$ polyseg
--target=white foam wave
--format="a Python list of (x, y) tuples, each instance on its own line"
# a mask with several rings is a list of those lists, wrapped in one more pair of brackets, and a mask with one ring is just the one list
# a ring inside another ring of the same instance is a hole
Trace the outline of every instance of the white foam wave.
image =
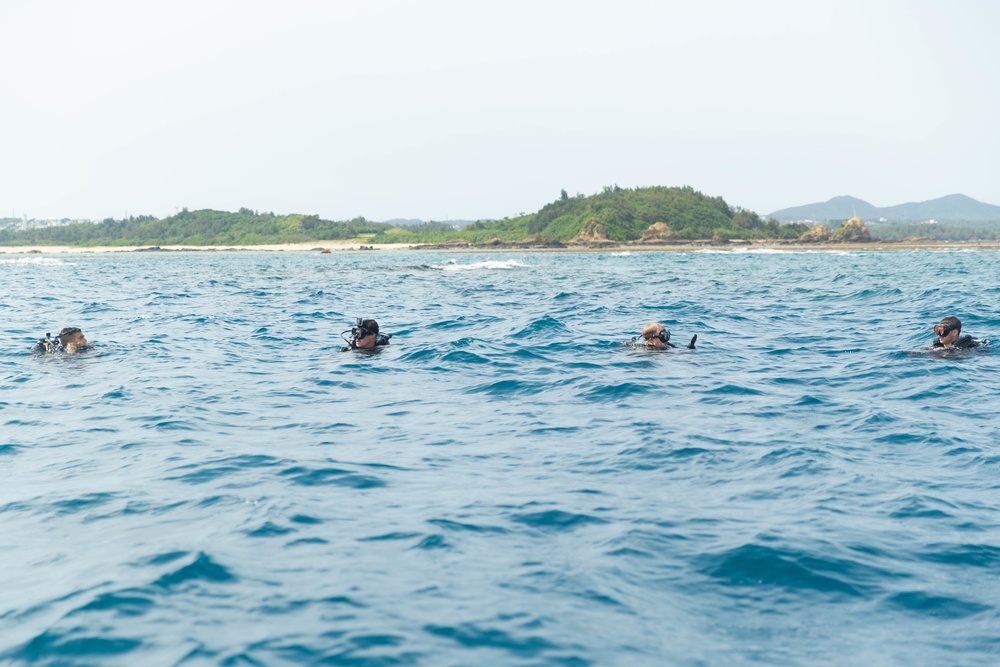
[(728, 251), (729, 252), (739, 254), (790, 254), (798, 252), (794, 250), (780, 249), (768, 247), (761, 248), (739, 247), (735, 247)]
[(450, 260), (448, 264), (442, 265), (430, 265), (434, 268), (446, 271), (496, 270), (508, 270), (518, 268), (526, 267), (527, 265), (517, 260), (512, 259), (502, 261), (496, 260), (477, 262), (466, 264), (459, 264), (454, 260)]
[(620, 252), (614, 252), (610, 253), (612, 257), (613, 256), (619, 257), (632, 255), (632, 252), (628, 251), (622, 251)]
[(52, 257), (18, 257), (14, 258), (0, 257), (0, 264), (23, 264), (49, 266), (71, 266), (74, 264), (61, 259)]

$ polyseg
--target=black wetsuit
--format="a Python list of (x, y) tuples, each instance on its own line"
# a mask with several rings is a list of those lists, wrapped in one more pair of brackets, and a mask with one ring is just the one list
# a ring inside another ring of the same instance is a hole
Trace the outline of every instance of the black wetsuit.
[(385, 346), (389, 344), (389, 339), (393, 336), (390, 334), (377, 334), (375, 346), (368, 348), (358, 348), (356, 345), (356, 340), (351, 340), (349, 345), (343, 347), (339, 350), (342, 352), (354, 350), (359, 351), (372, 351), (381, 346)]
[[(952, 344), (951, 349), (972, 349), (978, 347), (984, 343), (970, 335), (966, 335), (961, 337)], [(932, 344), (931, 348), (947, 349), (938, 339)]]

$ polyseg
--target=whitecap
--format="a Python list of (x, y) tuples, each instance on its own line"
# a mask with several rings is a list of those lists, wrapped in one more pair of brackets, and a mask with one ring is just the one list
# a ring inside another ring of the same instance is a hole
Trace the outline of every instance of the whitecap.
[(459, 264), (451, 259), (447, 265), (431, 265), (431, 268), (446, 271), (492, 270), (507, 270), (529, 266), (515, 259), (509, 260), (494, 260), (470, 263), (471, 264)]
[(0, 257), (0, 264), (23, 264), (49, 266), (71, 266), (75, 264), (54, 257), (18, 257), (14, 258)]

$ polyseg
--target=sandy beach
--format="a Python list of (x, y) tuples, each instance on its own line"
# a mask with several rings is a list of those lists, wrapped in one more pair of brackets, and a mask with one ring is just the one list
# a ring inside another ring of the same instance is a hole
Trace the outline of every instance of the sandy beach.
[(514, 244), (506, 245), (371, 244), (326, 242), (241, 246), (98, 246), (91, 247), (73, 246), (0, 246), (0, 255), (82, 253), (179, 252), (215, 252), (238, 251), (291, 252), (395, 251), (421, 249), (429, 251), (524, 252), (688, 252), (701, 250), (743, 252), (752, 250), (799, 251), (893, 250), (990, 249), (1000, 248), (1000, 241), (902, 241), (898, 242), (876, 241), (861, 243), (803, 243), (772, 241), (734, 242), (727, 244), (714, 244), (708, 241), (679, 244), (649, 245), (629, 244), (569, 245), (565, 247), (525, 247)]

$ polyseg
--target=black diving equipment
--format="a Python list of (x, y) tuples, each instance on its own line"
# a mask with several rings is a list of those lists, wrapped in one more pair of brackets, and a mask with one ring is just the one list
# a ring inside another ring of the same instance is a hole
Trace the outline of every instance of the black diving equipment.
[(948, 336), (951, 332), (955, 330), (947, 325), (939, 324), (934, 326), (933, 330), (936, 335), (942, 338)]
[(672, 347), (676, 347), (670, 343), (670, 333), (668, 329), (664, 329), (655, 336), (651, 336), (646, 338), (646, 340), (657, 339), (664, 344), (669, 345)]
[(363, 324), (363, 318), (356, 318), (355, 324), (351, 331), (351, 335), (352, 339), (356, 340), (365, 337), (371, 333)]
[(55, 353), (63, 351), (63, 346), (58, 338), (54, 339), (51, 337), (51, 333), (47, 332), (44, 338), (40, 338), (31, 349), (31, 354), (40, 355)]

